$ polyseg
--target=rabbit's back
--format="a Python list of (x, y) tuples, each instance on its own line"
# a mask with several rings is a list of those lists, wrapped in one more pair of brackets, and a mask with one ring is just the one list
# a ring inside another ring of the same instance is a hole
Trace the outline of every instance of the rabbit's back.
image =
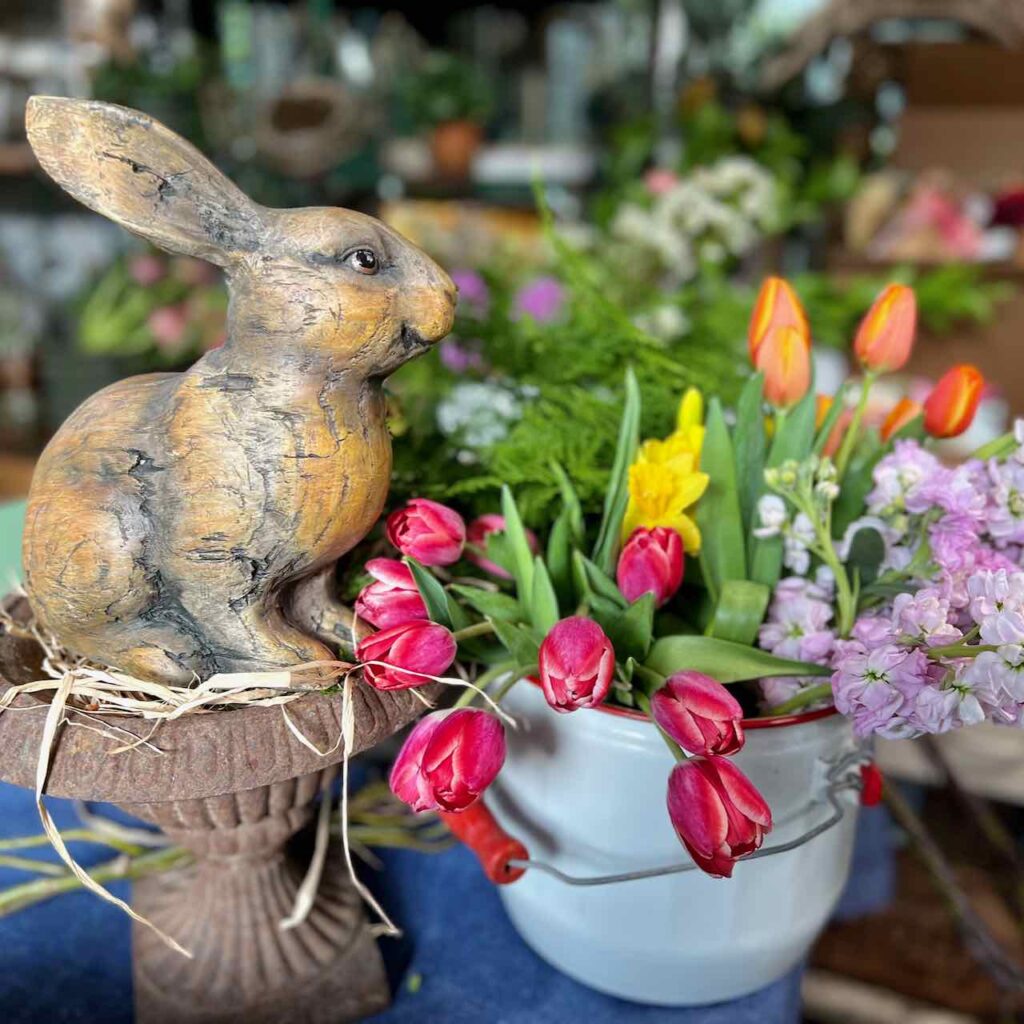
[(146, 507), (149, 486), (148, 478), (162, 454), (162, 415), (177, 374), (154, 374), (120, 381), (91, 397), (70, 416), (43, 452), (38, 463), (28, 501), (23, 549), (27, 588), (38, 616), (67, 645), (75, 647), (95, 634), (109, 622), (130, 621), (152, 602), (152, 580), (145, 564), (150, 527)]

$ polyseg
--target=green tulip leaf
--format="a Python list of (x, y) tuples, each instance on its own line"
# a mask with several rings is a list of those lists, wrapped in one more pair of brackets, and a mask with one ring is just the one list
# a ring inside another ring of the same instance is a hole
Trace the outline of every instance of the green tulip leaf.
[(733, 443), (736, 471), (736, 481), (739, 497), (743, 533), (748, 536), (755, 523), (756, 503), (764, 487), (764, 467), (766, 455), (766, 437), (763, 404), (763, 374), (757, 373), (750, 377), (740, 395), (736, 408), (736, 422), (733, 433)]
[(545, 636), (559, 619), (559, 606), (552, 582), (542, 558), (538, 557), (534, 560), (533, 587), (530, 605), (531, 620), (535, 628)]
[(501, 506), (505, 524), (504, 534), (508, 539), (510, 545), (512, 560), (511, 570), (516, 583), (518, 597), (528, 614), (533, 588), (533, 556), (524, 526), (512, 493), (507, 486), (503, 486), (501, 493)]
[(656, 640), (645, 666), (665, 677), (684, 670), (692, 670), (704, 673), (723, 683), (730, 683), (767, 677), (792, 676), (831, 676), (831, 669), (825, 666), (780, 658), (754, 647), (714, 637), (700, 636), (671, 636)]
[(771, 596), (771, 589), (763, 584), (747, 580), (726, 580), (707, 631), (710, 636), (747, 645), (752, 644), (756, 638)]
[(645, 593), (628, 607), (609, 622), (605, 631), (614, 646), (617, 660), (621, 661), (627, 658), (640, 660), (646, 657), (651, 645), (655, 605), (654, 594)]
[(622, 524), (628, 502), (628, 485), (629, 469), (635, 458), (639, 442), (641, 402), (639, 387), (635, 374), (631, 368), (626, 372), (625, 387), (626, 395), (614, 459), (605, 498), (603, 515), (592, 559), (605, 573), (610, 573), (614, 567), (615, 556), (618, 549)]
[(450, 589), (465, 601), (472, 608), (491, 621), (519, 622), (522, 618), (523, 613), (518, 601), (507, 594), (467, 585), (455, 584)]
[(585, 528), (582, 507), (575, 489), (563, 467), (558, 462), (552, 462), (552, 470), (558, 483), (562, 498), (563, 506), (563, 513), (567, 519), (570, 537), (573, 544), (581, 545), (585, 538)]
[(720, 402), (713, 398), (709, 405), (701, 454), (701, 468), (710, 478), (708, 488), (697, 504), (696, 520), (701, 530), (701, 548), (700, 559), (706, 582), (713, 595), (719, 596), (726, 580), (746, 578), (745, 546), (733, 448)]
[(416, 559), (407, 556), (404, 560), (409, 567), (431, 621), (441, 624), (450, 629), (453, 628), (453, 621), (450, 614), (447, 595), (441, 583), (422, 565)]
[(559, 600), (566, 605), (571, 604), (573, 596), (571, 528), (571, 515), (568, 509), (563, 509), (556, 519), (549, 534), (548, 541), (546, 562), (552, 585)]
[(620, 609), (625, 609), (628, 603), (619, 589), (617, 584), (609, 575), (579, 552), (573, 552), (574, 574), (582, 599), (588, 599), (594, 597), (600, 598)]
[(493, 624), (497, 636), (518, 666), (524, 666), (522, 671), (525, 675), (528, 668), (532, 671), (537, 664), (539, 652), (539, 642), (532, 631), (520, 625), (496, 620)]

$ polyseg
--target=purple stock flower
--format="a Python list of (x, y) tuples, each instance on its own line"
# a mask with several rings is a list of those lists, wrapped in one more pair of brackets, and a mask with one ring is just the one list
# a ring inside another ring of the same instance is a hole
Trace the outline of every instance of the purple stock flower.
[(1024, 543), (1024, 466), (1018, 459), (1002, 463), (992, 460), (987, 467), (989, 486), (986, 520), (988, 532), (998, 547)]
[(928, 486), (937, 476), (948, 472), (935, 456), (924, 450), (916, 442), (908, 440), (896, 440), (893, 452), (881, 459), (873, 472), (874, 488), (867, 496), (867, 507), (870, 514), (885, 515), (895, 512), (920, 510), (919, 493), (922, 487)]
[(565, 287), (553, 276), (543, 276), (534, 279), (519, 289), (514, 300), (514, 312), (518, 315), (528, 315), (540, 323), (551, 323), (561, 316), (566, 300)]
[(929, 661), (923, 652), (889, 643), (869, 648), (858, 640), (836, 642), (837, 655), (833, 662), (832, 688), (836, 706), (839, 711), (852, 719), (855, 735), (862, 737), (875, 733), (888, 738), (904, 738), (915, 735), (919, 730), (911, 719), (915, 698), (927, 682)]
[(1024, 703), (1024, 647), (1015, 644), (1001, 646), (997, 651), (981, 651), (973, 660), (965, 660), (959, 674), (960, 679), (973, 690), (988, 718), (1000, 724), (1019, 724)]
[(894, 598), (892, 616), (893, 632), (905, 642), (930, 646), (939, 646), (956, 642), (962, 637), (961, 631), (949, 621), (950, 609), (949, 603), (937, 589), (925, 588), (913, 594), (900, 593)]

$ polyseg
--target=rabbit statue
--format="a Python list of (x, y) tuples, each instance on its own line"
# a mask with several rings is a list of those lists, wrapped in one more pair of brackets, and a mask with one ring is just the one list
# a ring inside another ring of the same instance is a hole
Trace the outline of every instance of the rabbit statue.
[(77, 200), (166, 250), (209, 260), (224, 269), (231, 295), (226, 342), (183, 373), (155, 373), (122, 380), (93, 395), (68, 418), (39, 459), (29, 495), (23, 550), (26, 589), (38, 620), (69, 649), (139, 677), (179, 684), (216, 673), (279, 669), (336, 656), (310, 621), (294, 609), (320, 608), (336, 562), (370, 530), (382, 511), (389, 483), (391, 452), (382, 382), (389, 374), (448, 334), (453, 321), (456, 291), (449, 277), (421, 251), (374, 218), (339, 208), (268, 209), (250, 200), (185, 140), (143, 113), (105, 103), (36, 95), (27, 104), (27, 131), (32, 148), (46, 172)]

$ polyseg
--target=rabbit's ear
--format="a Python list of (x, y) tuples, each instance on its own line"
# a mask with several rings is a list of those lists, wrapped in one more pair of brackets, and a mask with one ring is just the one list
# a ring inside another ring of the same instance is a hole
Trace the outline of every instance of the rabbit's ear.
[(32, 96), (27, 105), (26, 124), (29, 141), (42, 166), (53, 179), (80, 202), (169, 251), (201, 257), (226, 267), (239, 254), (257, 249), (264, 229), (259, 208), (190, 144), (158, 122), (134, 110), (110, 104), (57, 97)]

